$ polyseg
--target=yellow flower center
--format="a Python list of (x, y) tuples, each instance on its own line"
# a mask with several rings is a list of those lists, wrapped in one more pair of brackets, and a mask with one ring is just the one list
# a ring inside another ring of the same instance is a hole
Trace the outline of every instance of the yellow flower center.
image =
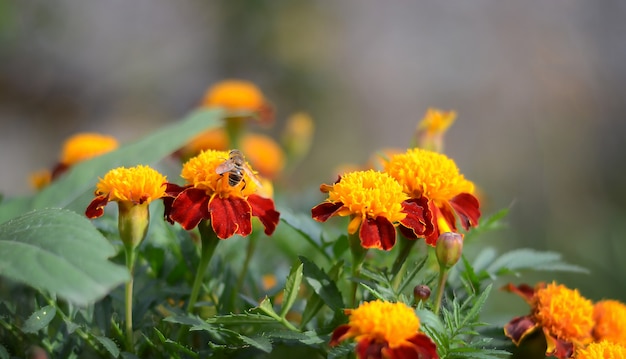
[(230, 173), (238, 169), (230, 165), (231, 170), (223, 173), (218, 173), (218, 166), (223, 164), (229, 165), (229, 152), (225, 151), (207, 150), (188, 160), (183, 166), (181, 173), (181, 177), (196, 188), (202, 189), (206, 191), (208, 195), (212, 195), (216, 193), (222, 197), (235, 196), (246, 198), (257, 191), (257, 187), (254, 181), (244, 172), (241, 180), (234, 186), (230, 186), (229, 181), (229, 177), (234, 175)]
[(594, 330), (594, 337), (596, 341), (604, 340), (614, 343), (626, 345), (626, 305), (616, 300), (605, 300), (596, 303), (594, 307), (594, 319), (596, 323)]
[(165, 189), (166, 177), (150, 167), (142, 165), (130, 168), (119, 167), (110, 171), (97, 184), (96, 195), (108, 195), (110, 201), (127, 202), (131, 202), (135, 204), (140, 204), (149, 203), (153, 200), (161, 198), (165, 193)]
[(370, 338), (380, 342), (387, 342), (392, 349), (403, 344), (410, 338), (417, 334), (420, 327), (420, 323), (419, 319), (412, 308), (403, 303), (398, 303), (384, 302), (379, 300), (364, 303), (354, 310), (348, 310), (350, 327), (348, 335), (358, 340), (363, 337)]
[(563, 340), (579, 343), (585, 343), (589, 341), (594, 324), (593, 319), (593, 305), (591, 301), (585, 298), (576, 290), (569, 289), (563, 285), (559, 285), (552, 283), (543, 288), (536, 291), (533, 302), (534, 315), (538, 323), (556, 337)]
[(405, 218), (406, 214), (402, 212), (402, 202), (408, 198), (406, 194), (402, 192), (402, 186), (395, 180), (387, 174), (372, 170), (366, 171), (358, 171), (349, 173), (342, 177), (340, 181), (332, 186), (329, 192), (329, 200), (332, 202), (340, 202), (344, 204), (344, 209), (337, 214), (344, 216), (354, 214), (363, 217), (375, 218), (379, 216), (383, 216), (392, 222), (398, 222)]
[(231, 110), (249, 110), (253, 111), (257, 110), (263, 106), (265, 101), (262, 92), (252, 83), (247, 81), (237, 80), (227, 80), (218, 83), (208, 90), (203, 101), (203, 105), (209, 107), (219, 106)]
[(595, 342), (590, 344), (586, 347), (577, 349), (575, 353), (574, 358), (579, 359), (611, 359), (626, 358), (626, 347), (622, 345), (605, 341)]
[(417, 148), (410, 149), (405, 153), (392, 156), (390, 160), (385, 166), (385, 171), (402, 184), (404, 191), (410, 196), (414, 198), (419, 198), (423, 196), (435, 201), (438, 204), (449, 200), (461, 193), (473, 193), (474, 189), (473, 183), (465, 179), (459, 170), (454, 161), (442, 154)]
[(418, 130), (425, 131), (428, 135), (432, 136), (432, 135), (445, 132), (453, 123), (455, 120), (457, 115), (455, 111), (449, 111), (447, 112), (438, 110), (438, 109), (429, 108), (426, 113), (424, 117), (418, 125)]
[(81, 133), (68, 138), (64, 144), (60, 158), (60, 162), (67, 165), (72, 165), (78, 162), (92, 158), (114, 150), (118, 147), (118, 143), (116, 139), (110, 136), (107, 136), (94, 133)]

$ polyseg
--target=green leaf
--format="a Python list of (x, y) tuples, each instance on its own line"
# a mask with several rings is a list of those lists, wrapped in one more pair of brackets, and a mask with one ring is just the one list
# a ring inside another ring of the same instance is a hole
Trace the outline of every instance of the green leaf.
[(151, 165), (164, 158), (180, 148), (199, 132), (219, 125), (223, 116), (223, 111), (216, 109), (201, 109), (191, 113), (184, 119), (158, 130), (136, 142), (124, 145), (115, 151), (110, 152), (87, 161), (81, 162), (71, 167), (69, 171), (33, 197), (28, 206), (23, 203), (11, 202), (6, 205), (0, 205), (0, 222), (4, 221), (32, 209), (40, 209), (52, 207), (59, 207), (71, 209), (80, 213), (84, 212), (89, 200), (85, 201), (80, 199), (93, 192), (98, 179), (111, 169), (122, 166), (129, 167), (141, 164), (146, 165)]
[[(308, 299), (304, 310), (302, 314), (301, 325), (300, 323), (302, 329), (308, 322), (314, 318), (314, 317), (324, 305), (324, 301), (322, 299), (317, 293), (313, 292)], [(344, 263), (343, 261), (338, 261), (329, 271), (328, 276), (332, 282), (336, 283), (342, 271)]]
[(294, 214), (289, 210), (285, 208), (280, 208), (279, 210), (281, 214), (280, 220), (295, 230), (304, 237), (306, 241), (329, 261), (332, 261), (331, 257), (326, 252), (322, 243), (322, 231), (320, 226), (311, 217), (302, 214), (298, 215)]
[(5, 347), (1, 344), (0, 345), (0, 359), (9, 359), (10, 357), (8, 352)]
[(56, 309), (52, 306), (46, 306), (34, 312), (25, 322), (22, 328), (21, 328), (23, 332), (28, 333), (35, 333), (40, 330), (46, 327), (52, 320), (56, 314)]
[(280, 330), (281, 331), (270, 331), (265, 333), (268, 337), (274, 340), (286, 341), (287, 342), (294, 341), (299, 342), (305, 345), (315, 345), (327, 342), (327, 339), (321, 338), (316, 332), (312, 331), (300, 332)]
[(9, 279), (29, 285), (37, 289), (55, 293), (69, 301), (79, 305), (85, 305), (95, 301), (107, 294), (114, 288), (129, 279), (129, 273), (125, 267), (114, 264), (106, 259), (116, 254), (116, 250), (95, 228), (89, 220), (73, 212), (59, 209), (45, 209), (28, 213), (0, 225), (0, 275)]
[(301, 264), (297, 267), (293, 267), (286, 281), (283, 298), (283, 303), (280, 314), (281, 317), (284, 318), (293, 305), (297, 298), (302, 280), (303, 274), (303, 264)]
[(321, 297), (325, 304), (329, 306), (333, 310), (337, 310), (345, 307), (342, 296), (333, 280), (316, 265), (305, 257), (299, 256), (300, 259), (303, 264), (303, 272), (304, 278), (308, 285), (311, 286), (315, 293)]
[(548, 251), (540, 251), (523, 248), (510, 251), (502, 255), (493, 262), (487, 269), (488, 272), (495, 275), (505, 273), (506, 271), (533, 270), (558, 271), (564, 271), (584, 273), (588, 273), (588, 270), (582, 267), (570, 264), (564, 262), (560, 253)]
[(120, 351), (118, 347), (114, 341), (107, 337), (103, 336), (95, 336), (95, 337), (109, 353), (112, 357), (118, 357), (120, 353)]

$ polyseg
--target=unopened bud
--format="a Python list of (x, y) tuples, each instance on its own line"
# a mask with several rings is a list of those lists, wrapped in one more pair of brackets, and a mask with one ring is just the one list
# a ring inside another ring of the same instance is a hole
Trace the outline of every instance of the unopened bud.
[(440, 235), (437, 241), (436, 248), (436, 255), (439, 263), (442, 268), (448, 269), (455, 265), (459, 260), (461, 256), (463, 247), (463, 239), (462, 235), (454, 232), (445, 232)]
[(423, 285), (419, 285), (415, 286), (414, 290), (413, 290), (415, 302), (417, 303), (420, 301), (425, 301), (429, 299), (431, 292), (430, 288), (426, 285), (421, 284)]

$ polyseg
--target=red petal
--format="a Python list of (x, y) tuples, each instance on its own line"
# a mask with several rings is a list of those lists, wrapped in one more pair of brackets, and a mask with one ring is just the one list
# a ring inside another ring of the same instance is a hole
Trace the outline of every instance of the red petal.
[(439, 208), (435, 205), (433, 201), (428, 201), (428, 211), (432, 220), (433, 230), (425, 236), (426, 243), (434, 247), (436, 245), (438, 238), (440, 234), (438, 226), (438, 219), (441, 214)]
[(407, 340), (413, 345), (403, 345), (399, 347), (386, 349), (385, 352), (389, 358), (398, 359), (438, 359), (439, 357), (437, 353), (436, 346), (429, 337), (420, 333)]
[(526, 284), (520, 284), (518, 287), (511, 283), (510, 283), (505, 286), (501, 289), (510, 292), (516, 294), (523, 298), (528, 304), (532, 304), (532, 298), (534, 297), (536, 290), (528, 285)]
[(546, 356), (554, 356), (560, 359), (568, 359), (572, 357), (574, 351), (574, 347), (573, 343), (565, 341), (561, 339), (556, 338), (550, 335), (544, 327), (544, 333), (547, 343)]
[(280, 213), (277, 211), (275, 209), (273, 200), (256, 195), (253, 194), (248, 197), (248, 202), (252, 209), (252, 215), (258, 217), (263, 224), (265, 228), (265, 235), (271, 235), (274, 231), (278, 225)]
[(396, 239), (396, 234), (395, 227), (386, 217), (379, 216), (375, 219), (371, 219), (369, 218), (361, 224), (359, 235), (360, 236), (361, 244), (364, 248), (377, 248), (385, 250), (389, 250), (394, 246)]
[(104, 212), (104, 208), (109, 201), (109, 196), (98, 196), (93, 199), (86, 209), (85, 214), (90, 219), (96, 218), (102, 216)]
[(212, 227), (218, 238), (225, 239), (232, 236), (236, 233), (242, 236), (246, 236), (250, 234), (252, 230), (251, 217), (251, 206), (245, 199), (238, 197), (230, 197), (222, 198), (215, 196), (209, 203), (209, 208)]
[(522, 340), (528, 335), (538, 328), (538, 324), (533, 321), (529, 316), (524, 316), (522, 317), (517, 317), (515, 318), (505, 325), (504, 329), (505, 335), (511, 339), (515, 345), (519, 345)]
[(327, 220), (337, 212), (343, 207), (343, 202), (337, 202), (333, 203), (329, 202), (324, 202), (312, 208), (311, 212), (312, 214), (312, 218), (320, 222), (324, 222)]
[(387, 343), (379, 342), (373, 340), (369, 338), (364, 338), (358, 342), (356, 348), (357, 358), (362, 359), (383, 359), (383, 352), (387, 346)]
[(335, 346), (339, 344), (344, 339), (344, 335), (349, 331), (350, 327), (350, 326), (346, 324), (347, 325), (341, 325), (334, 330), (331, 337), (329, 345), (331, 346)]
[(462, 193), (449, 200), (450, 204), (454, 209), (459, 216), (463, 227), (465, 230), (469, 230), (469, 228), (478, 225), (478, 223), (481, 213), (479, 208), (480, 204), (477, 198), (471, 194), (467, 193)]
[(208, 205), (209, 197), (204, 190), (193, 188), (187, 188), (176, 197), (172, 203), (170, 210), (166, 209), (166, 219), (180, 223), (184, 229), (189, 230), (195, 228), (202, 219), (208, 219), (209, 217)]
[[(424, 237), (431, 233), (435, 229), (432, 220), (432, 214), (428, 209), (428, 200), (423, 197), (418, 199), (414, 198), (407, 200), (402, 203), (403, 208), (402, 212), (408, 215), (400, 223), (407, 229), (411, 229), (414, 234), (413, 236), (407, 236), (407, 238), (411, 238)], [(405, 235), (406, 233), (402, 229), (401, 230)]]

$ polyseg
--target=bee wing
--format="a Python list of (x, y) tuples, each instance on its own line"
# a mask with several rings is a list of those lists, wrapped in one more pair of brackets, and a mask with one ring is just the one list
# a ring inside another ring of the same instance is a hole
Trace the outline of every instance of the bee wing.
[(262, 188), (263, 187), (259, 179), (253, 171), (245, 164), (242, 167), (245, 172), (253, 181), (259, 188)]
[(221, 175), (230, 171), (235, 168), (235, 163), (229, 160), (227, 160), (225, 161), (216, 167), (215, 172), (216, 170), (216, 173)]

